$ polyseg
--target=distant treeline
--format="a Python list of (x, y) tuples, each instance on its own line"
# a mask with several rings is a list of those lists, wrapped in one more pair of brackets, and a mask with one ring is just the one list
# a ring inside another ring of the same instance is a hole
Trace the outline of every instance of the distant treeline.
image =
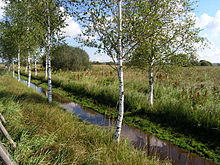
[[(199, 60), (195, 60), (189, 64), (192, 66), (220, 66), (220, 63), (211, 63), (211, 62), (206, 60), (202, 60), (198, 61)], [(114, 65), (114, 63), (112, 62), (106, 62), (92, 61), (91, 64), (98, 65), (104, 65), (102, 64), (110, 65)], [(125, 64), (131, 64), (129, 62), (125, 62)]]

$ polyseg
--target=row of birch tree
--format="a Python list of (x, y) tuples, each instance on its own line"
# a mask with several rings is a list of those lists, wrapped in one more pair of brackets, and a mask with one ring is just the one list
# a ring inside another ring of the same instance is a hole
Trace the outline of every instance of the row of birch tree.
[(80, 24), (83, 28), (82, 34), (77, 39), (85, 45), (87, 46), (96, 47), (98, 51), (106, 54), (111, 57), (114, 63), (114, 67), (118, 74), (119, 86), (119, 111), (115, 135), (115, 141), (119, 142), (121, 130), (124, 111), (124, 89), (123, 66), (123, 62), (135, 59), (137, 61), (148, 68), (149, 82), (149, 96), (148, 101), (150, 106), (153, 106), (153, 88), (155, 67), (161, 66), (165, 66), (174, 58), (178, 58), (178, 54), (184, 54), (190, 58), (195, 56), (198, 49), (204, 47), (207, 43), (205, 39), (199, 36), (200, 29), (195, 27), (196, 21), (193, 12), (196, 1), (190, 0), (116, 0), (118, 1), (110, 0), (105, 1), (101, 0), (82, 0), (73, 3), (67, 7), (67, 8)]
[[(18, 76), (17, 77), (18, 81), (20, 81), (20, 63), (21, 59), (27, 59), (28, 76), (27, 86), (30, 87), (31, 77), (31, 59), (34, 59), (35, 63), (35, 76), (37, 73), (37, 69), (36, 65), (37, 61), (37, 55), (44, 53), (47, 55), (46, 59), (47, 63), (45, 68), (45, 76), (48, 80), (48, 101), (51, 102), (52, 100), (52, 93), (51, 72), (50, 51), (52, 42), (58, 42), (61, 37), (61, 30), (65, 25), (65, 13), (63, 12), (59, 2), (54, 0), (9, 0), (5, 1), (6, 5), (4, 8), (4, 17), (1, 23), (1, 42), (1, 56), (14, 64), (14, 62), (16, 59), (18, 68), (17, 72)], [(13, 68), (13, 76), (14, 74), (14, 66)]]
[(52, 102), (51, 93), (51, 71), (50, 54), (51, 42), (59, 39), (59, 33), (61, 28), (65, 25), (64, 21), (67, 15), (71, 16), (79, 23), (82, 28), (82, 33), (75, 38), (79, 43), (83, 43), (86, 46), (97, 48), (99, 53), (104, 53), (111, 57), (114, 63), (114, 67), (118, 74), (119, 86), (119, 109), (118, 120), (116, 126), (115, 141), (119, 142), (124, 112), (124, 89), (123, 66), (124, 61), (135, 59), (143, 64), (148, 68), (149, 82), (149, 97), (148, 101), (150, 106), (153, 106), (153, 89), (155, 68), (170, 62), (171, 59), (178, 57), (178, 54), (183, 54), (190, 57), (195, 55), (198, 48), (205, 45), (205, 39), (199, 36), (200, 29), (195, 27), (196, 20), (193, 14), (194, 5), (194, 0), (99, 0), (74, 0), (70, 1), (40, 0), (27, 0), (21, 1), (18, 0), (14, 1), (7, 1), (7, 5), (5, 9), (5, 17), (1, 27), (1, 35), (2, 41), (7, 41), (6, 46), (4, 46), (4, 42), (1, 45), (7, 57), (13, 60), (17, 53), (18, 71), (18, 80), (20, 79), (19, 74), (20, 56), (28, 58), (29, 78), (30, 76), (30, 56), (43, 49), (47, 54), (45, 77), (48, 75), (48, 101)]

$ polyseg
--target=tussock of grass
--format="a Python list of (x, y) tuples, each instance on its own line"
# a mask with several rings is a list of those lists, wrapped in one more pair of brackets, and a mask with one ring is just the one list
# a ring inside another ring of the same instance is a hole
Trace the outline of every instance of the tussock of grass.
[[(166, 164), (156, 160), (153, 158), (149, 159), (145, 153), (136, 150), (125, 141), (120, 143), (120, 146), (116, 145), (112, 138), (112, 133), (101, 129), (97, 126), (93, 126), (85, 123), (76, 118), (75, 116), (61, 109), (54, 103), (49, 105), (46, 98), (44, 98), (31, 89), (29, 89), (23, 84), (18, 82), (14, 79), (8, 79), (10, 78), (0, 76), (0, 110), (6, 119), (8, 124), (5, 126), (17, 144), (17, 148), (9, 151), (15, 161), (19, 164), (97, 164), (153, 164), (151, 165), (160, 164)], [(1, 135), (1, 140), (9, 147), (6, 140)]]

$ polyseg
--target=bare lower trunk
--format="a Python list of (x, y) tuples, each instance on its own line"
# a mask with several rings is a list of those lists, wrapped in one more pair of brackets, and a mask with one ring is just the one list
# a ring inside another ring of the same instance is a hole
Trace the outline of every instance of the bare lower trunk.
[(47, 6), (47, 15), (48, 13), (47, 18), (47, 24), (48, 22), (47, 29), (47, 54), (48, 62), (47, 60), (48, 64), (48, 101), (49, 103), (52, 102), (52, 90), (51, 75), (51, 68), (50, 53), (50, 19), (49, 12), (48, 3)]
[(31, 77), (31, 67), (30, 56), (28, 56), (28, 82), (27, 83), (28, 87), (30, 87)]
[(45, 63), (46, 61), (45, 68), (45, 80), (47, 78), (48, 68), (47, 70), (48, 66), (48, 58), (46, 54), (46, 59)]
[(18, 81), (20, 81), (20, 48), (18, 48), (18, 58), (17, 56), (18, 60)]
[(148, 102), (149, 100), (149, 105), (151, 105), (152, 107), (153, 103), (153, 80), (154, 82), (153, 77), (153, 70), (152, 66), (149, 66), (149, 98)]
[(122, 43), (121, 45), (122, 37), (122, 32), (121, 34), (122, 28), (122, 14), (121, 5), (122, 1), (121, 0), (118, 2), (119, 16), (119, 38), (118, 42), (119, 54), (118, 60), (119, 58), (119, 72), (118, 74), (120, 87), (120, 91), (119, 106), (119, 113), (117, 121), (115, 136), (115, 141), (118, 142), (119, 142), (120, 138), (122, 124), (124, 112), (124, 90), (123, 73), (123, 67), (122, 50)]
[(37, 74), (37, 56), (35, 56), (35, 77)]
[(12, 66), (13, 68), (12, 75), (14, 79), (14, 71), (15, 73), (14, 66), (14, 60), (12, 60)]

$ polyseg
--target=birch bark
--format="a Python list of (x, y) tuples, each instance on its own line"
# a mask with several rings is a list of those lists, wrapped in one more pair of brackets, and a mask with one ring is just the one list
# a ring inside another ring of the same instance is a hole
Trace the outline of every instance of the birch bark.
[(37, 56), (35, 54), (35, 77), (37, 74)]
[(123, 73), (123, 67), (122, 50), (122, 11), (121, 7), (122, 1), (120, 0), (118, 3), (118, 8), (119, 24), (119, 31), (118, 35), (119, 35), (118, 45), (119, 53), (118, 57), (119, 61), (119, 71), (118, 75), (120, 87), (120, 92), (119, 109), (119, 113), (117, 122), (116, 126), (115, 139), (116, 142), (119, 142), (120, 138), (122, 123), (124, 111), (124, 90)]
[(14, 58), (12, 61), (12, 66), (13, 68), (12, 75), (14, 79), (14, 70), (15, 72), (14, 67)]
[(149, 105), (152, 106), (153, 104), (153, 80), (154, 82), (153, 77), (153, 68), (151, 64), (150, 63), (149, 70), (149, 98), (148, 102), (149, 100)]
[(47, 50), (48, 66), (48, 101), (49, 103), (52, 102), (52, 90), (51, 75), (51, 68), (50, 53), (50, 18), (48, 4), (47, 2), (47, 10), (46, 8), (47, 12), (47, 25), (48, 23), (47, 28)]
[(18, 46), (18, 58), (17, 56), (18, 60), (18, 78), (17, 78), (19, 82), (20, 80), (20, 48)]
[(47, 57), (48, 58), (46, 54), (46, 57), (45, 63), (46, 61), (45, 66), (45, 79), (47, 78), (48, 68), (47, 70), (48, 65), (48, 61)]
[(28, 84), (27, 82), (28, 87), (30, 87), (31, 75), (31, 64), (30, 60), (31, 62), (30, 58), (30, 54), (28, 57)]

